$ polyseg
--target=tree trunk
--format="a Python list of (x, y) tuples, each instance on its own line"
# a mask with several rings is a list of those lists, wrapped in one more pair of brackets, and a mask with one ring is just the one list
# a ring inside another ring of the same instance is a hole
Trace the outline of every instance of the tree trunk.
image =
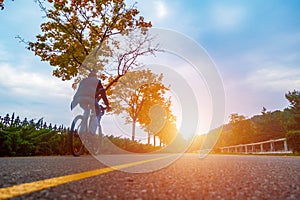
[(136, 140), (135, 139), (135, 130), (136, 122), (137, 121), (133, 120), (132, 125), (132, 141)]
[(150, 138), (151, 134), (150, 136), (150, 131), (148, 131), (148, 146), (150, 143)]
[(156, 137), (157, 136), (153, 135), (154, 143), (154, 148), (156, 145)]

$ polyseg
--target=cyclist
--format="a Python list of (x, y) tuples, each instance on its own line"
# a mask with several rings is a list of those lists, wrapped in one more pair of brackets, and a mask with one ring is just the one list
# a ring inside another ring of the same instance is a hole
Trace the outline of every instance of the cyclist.
[[(82, 80), (81, 81), (71, 103), (71, 110), (79, 104), (81, 108), (82, 108), (84, 112), (83, 113), (84, 119), (88, 119), (90, 112), (91, 112), (99, 116), (100, 109), (99, 106), (98, 101), (102, 99), (106, 106), (106, 109), (109, 110), (110, 108), (108, 100), (106, 94), (106, 92), (101, 82), (97, 77), (96, 72), (93, 70), (88, 76), (88, 77)], [(99, 122), (101, 118), (97, 117)], [(79, 132), (81, 131), (83, 130), (79, 130)]]

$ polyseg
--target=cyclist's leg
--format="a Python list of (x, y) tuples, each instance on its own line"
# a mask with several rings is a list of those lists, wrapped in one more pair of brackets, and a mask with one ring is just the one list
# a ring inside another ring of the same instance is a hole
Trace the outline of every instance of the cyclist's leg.
[(93, 114), (90, 119), (90, 131), (92, 134), (96, 134), (98, 123), (97, 117)]
[(90, 121), (89, 125), (90, 133), (95, 134), (97, 134), (97, 128), (99, 124), (97, 118), (98, 120), (98, 116), (97, 116), (99, 112), (98, 101), (97, 103), (96, 99), (93, 105), (90, 105), (91, 111)]
[(99, 125), (99, 134), (102, 138), (102, 127), (100, 123), (100, 121), (98, 127)]
[(98, 103), (97, 99), (95, 99), (95, 105), (94, 105), (95, 107), (95, 111), (97, 118), (100, 113), (101, 112), (100, 107)]
[(102, 117), (104, 113), (103, 107), (100, 105), (99, 104), (96, 100), (95, 102), (95, 106), (96, 114), (98, 122), (98, 125), (100, 125), (100, 122)]
[(80, 106), (83, 110), (83, 118), (81, 123), (82, 123), (79, 129), (79, 133), (81, 134), (86, 132), (87, 130), (86, 131), (87, 125), (87, 120), (90, 114), (90, 110), (89, 105), (87, 102), (80, 102), (79, 104)]

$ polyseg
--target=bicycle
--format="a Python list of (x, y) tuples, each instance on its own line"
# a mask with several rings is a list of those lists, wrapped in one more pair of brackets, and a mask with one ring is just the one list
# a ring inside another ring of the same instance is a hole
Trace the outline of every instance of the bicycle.
[[(82, 115), (77, 115), (72, 122), (69, 136), (70, 144), (70, 149), (72, 154), (77, 157), (84, 153), (85, 148), (86, 149), (91, 153), (96, 155), (100, 153), (100, 151), (102, 140), (102, 130), (100, 122), (101, 121), (101, 117), (104, 115), (106, 108), (99, 104), (94, 113), (92, 111), (89, 116), (89, 117), (86, 118)], [(92, 124), (93, 126), (94, 120), (97, 120), (97, 127), (91, 127)], [(91, 130), (94, 129), (96, 130)]]

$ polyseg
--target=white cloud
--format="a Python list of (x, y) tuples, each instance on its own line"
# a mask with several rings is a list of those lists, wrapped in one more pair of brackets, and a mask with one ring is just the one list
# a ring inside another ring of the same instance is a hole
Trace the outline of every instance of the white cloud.
[(300, 89), (300, 69), (298, 68), (279, 67), (275, 68), (265, 68), (259, 69), (250, 75), (246, 81), (246, 83), (250, 84), (254, 89), (263, 90), (281, 91), (286, 92), (290, 90), (296, 89)]
[(54, 77), (44, 75), (44, 74), (29, 71), (25, 71), (23, 67), (21, 72), (21, 69), (11, 67), (10, 64), (0, 63), (0, 85), (4, 86), (9, 89), (12, 95), (19, 95), (31, 97), (36, 98), (46, 99), (53, 98), (70, 98), (72, 90), (69, 82), (63, 82), (58, 79)]
[(0, 63), (0, 87), (1, 101), (0, 108), (2, 111), (0, 115), (4, 115), (6, 113), (10, 113), (14, 112), (21, 117), (25, 117), (38, 119), (44, 117), (47, 122), (52, 122), (52, 123), (68, 125), (70, 122), (72, 115), (69, 106), (74, 91), (71, 89), (70, 82), (63, 82), (59, 79), (51, 76), (52, 75), (40, 72), (30, 71), (28, 66), (17, 67), (13, 67), (9, 64), (5, 63)]

